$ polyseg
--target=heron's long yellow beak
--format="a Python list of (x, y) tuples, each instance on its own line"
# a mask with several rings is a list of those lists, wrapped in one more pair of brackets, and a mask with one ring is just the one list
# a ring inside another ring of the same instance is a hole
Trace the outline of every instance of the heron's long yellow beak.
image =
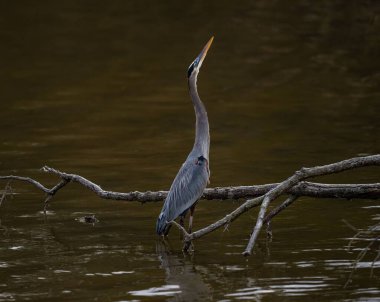
[(198, 66), (199, 69), (201, 65), (202, 65), (203, 61), (206, 56), (209, 49), (210, 48), (213, 41), (214, 37), (211, 37), (210, 39), (205, 46), (199, 55), (198, 57), (199, 61)]

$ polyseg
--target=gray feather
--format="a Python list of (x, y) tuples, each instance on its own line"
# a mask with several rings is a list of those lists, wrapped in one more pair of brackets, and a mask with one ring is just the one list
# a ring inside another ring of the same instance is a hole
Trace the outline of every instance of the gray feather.
[(165, 223), (175, 219), (191, 207), (202, 195), (209, 181), (209, 175), (208, 162), (205, 158), (203, 161), (198, 161), (198, 157), (189, 157), (178, 172), (172, 184), (162, 210), (157, 221), (156, 232), (161, 235), (168, 232), (168, 230)]

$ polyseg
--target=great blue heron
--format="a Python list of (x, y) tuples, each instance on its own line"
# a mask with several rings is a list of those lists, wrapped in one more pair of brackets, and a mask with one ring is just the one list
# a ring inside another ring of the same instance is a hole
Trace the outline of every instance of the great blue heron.
[(186, 214), (190, 209), (189, 228), (189, 233), (191, 233), (193, 216), (195, 207), (198, 200), (202, 195), (205, 188), (209, 182), (210, 173), (209, 166), (209, 149), (210, 143), (209, 126), (207, 114), (205, 107), (199, 97), (197, 90), (197, 78), (200, 68), (213, 40), (213, 36), (205, 46), (199, 55), (188, 68), (188, 84), (190, 96), (195, 110), (196, 122), (195, 141), (192, 149), (176, 176), (171, 186), (156, 224), (156, 231), (158, 235), (167, 235), (171, 225), (167, 223), (175, 219), (180, 216), (180, 222), (182, 226)]

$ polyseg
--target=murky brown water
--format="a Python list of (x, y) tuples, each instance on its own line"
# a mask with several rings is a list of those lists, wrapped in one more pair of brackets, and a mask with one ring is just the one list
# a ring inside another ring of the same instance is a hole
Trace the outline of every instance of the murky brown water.
[[(14, 174), (31, 176), (53, 186), (55, 179), (38, 171), (45, 164), (87, 177), (107, 189), (119, 191), (167, 189), (192, 145), (194, 117), (186, 86), (186, 69), (212, 34), (216, 37), (199, 77), (199, 90), (209, 112), (212, 140), (211, 156), (212, 186), (258, 184), (281, 181), (299, 167), (328, 163), (358, 155), (379, 153), (380, 107), (380, 4), (370, 1), (294, 1), (290, 3), (278, 1), (233, 2), (171, 1), (166, 3), (139, 1), (113, 1), (109, 3), (90, 1), (17, 1), (0, 3), (0, 130), (0, 175)], [(241, 255), (255, 220), (256, 210), (249, 213), (230, 226), (229, 232), (217, 232), (196, 242), (196, 254), (192, 257), (183, 255), (176, 231), (171, 235), (170, 246), (163, 246), (157, 240), (153, 227), (162, 204), (140, 204), (101, 200), (78, 185), (70, 185), (56, 196), (46, 220), (41, 212), (43, 195), (30, 186), (15, 183), (14, 188), (19, 194), (0, 208), (0, 301), (44, 300), (49, 301), (233, 301), (237, 300), (266, 301), (366, 301), (380, 299), (379, 277), (380, 261), (376, 264), (371, 278), (371, 264), (376, 254), (372, 251), (360, 262), (349, 287), (343, 287), (350, 275), (353, 262), (366, 243), (358, 243), (352, 252), (347, 252), (346, 247), (354, 232), (343, 223), (342, 219), (363, 230), (379, 220), (379, 201), (350, 201), (301, 199), (274, 221), (274, 240), (268, 243), (263, 234), (253, 256), (245, 260)], [(202, 201), (197, 208), (194, 227), (199, 228), (220, 218), (239, 204), (231, 201)], [(324, 179), (333, 182), (378, 182), (379, 169), (365, 169)], [(94, 225), (83, 224), (77, 219), (92, 212), (101, 221)]]

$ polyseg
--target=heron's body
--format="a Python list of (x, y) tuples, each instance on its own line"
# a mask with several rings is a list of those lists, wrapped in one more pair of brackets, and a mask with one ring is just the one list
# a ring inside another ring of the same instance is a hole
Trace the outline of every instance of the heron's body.
[(210, 174), (209, 167), (209, 149), (210, 143), (209, 126), (207, 114), (205, 107), (199, 97), (197, 90), (197, 76), (203, 61), (212, 42), (212, 37), (201, 53), (190, 66), (188, 72), (188, 79), (189, 91), (194, 107), (196, 119), (196, 129), (194, 146), (184, 163), (177, 174), (170, 188), (169, 192), (157, 221), (156, 230), (157, 234), (162, 235), (167, 235), (170, 228), (169, 222), (180, 216), (184, 217), (189, 209), (191, 210), (189, 228), (191, 232), (192, 216), (196, 203), (203, 193), (209, 181)]

